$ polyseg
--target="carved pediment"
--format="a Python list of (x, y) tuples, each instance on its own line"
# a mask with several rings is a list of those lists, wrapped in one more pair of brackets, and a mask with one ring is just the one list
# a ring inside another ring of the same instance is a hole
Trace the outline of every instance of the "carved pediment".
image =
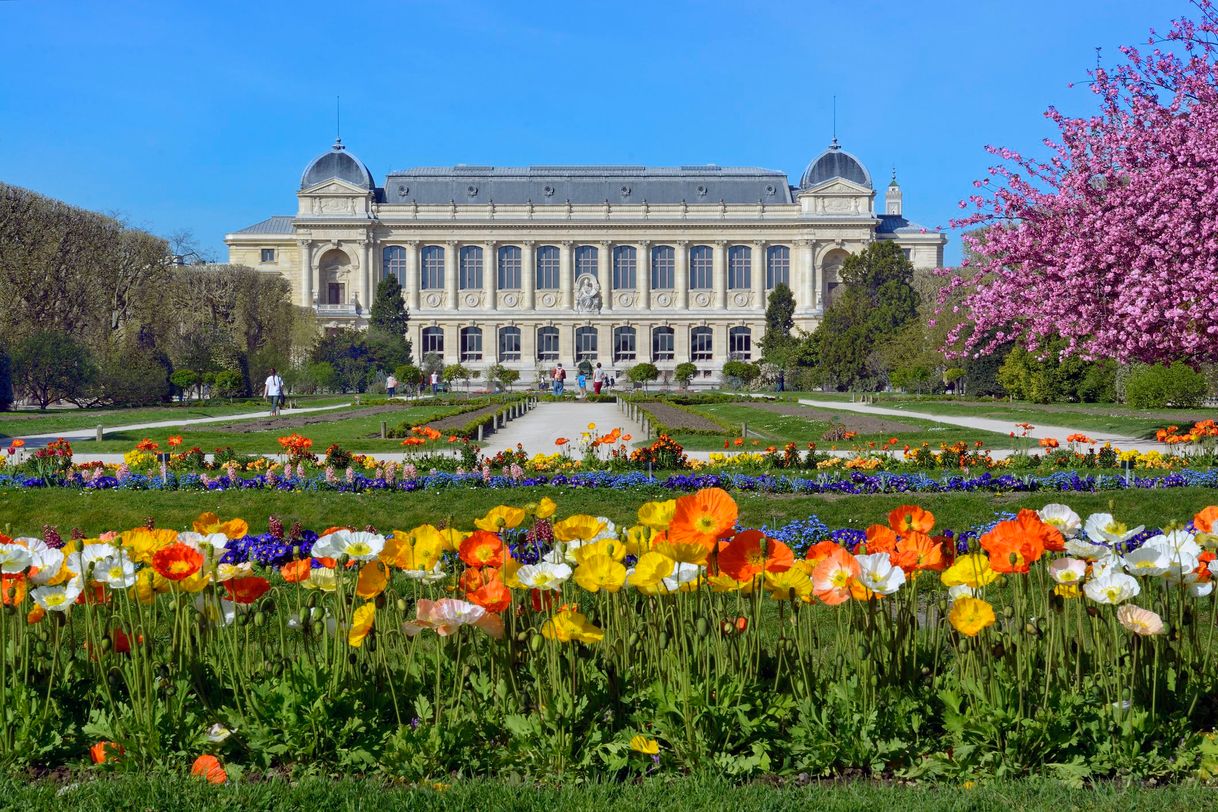
[(828, 195), (870, 195), (872, 191), (865, 187), (843, 179), (834, 179), (803, 191), (803, 194)]
[(331, 196), (338, 195), (345, 196), (354, 195), (362, 197), (367, 195), (369, 191), (339, 179), (330, 179), (315, 186), (301, 191), (299, 195), (316, 195)]

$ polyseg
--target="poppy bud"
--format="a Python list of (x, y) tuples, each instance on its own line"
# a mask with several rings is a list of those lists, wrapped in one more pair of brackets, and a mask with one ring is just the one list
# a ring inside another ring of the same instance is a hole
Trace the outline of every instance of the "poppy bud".
[(537, 634), (532, 634), (529, 640), (529, 648), (531, 652), (535, 654), (540, 652), (544, 644), (543, 638)]
[(257, 611), (253, 617), (253, 625), (257, 628), (261, 628), (265, 623), (265, 614), (261, 611)]
[(657, 643), (660, 650), (666, 649), (669, 643), (669, 635), (667, 631), (663, 631), (658, 636)]
[(406, 613), (408, 604), (404, 598), (398, 598), (395, 603), (396, 608), (399, 613)]
[(709, 624), (705, 617), (698, 617), (695, 623), (695, 633), (700, 638), (705, 638), (709, 632)]

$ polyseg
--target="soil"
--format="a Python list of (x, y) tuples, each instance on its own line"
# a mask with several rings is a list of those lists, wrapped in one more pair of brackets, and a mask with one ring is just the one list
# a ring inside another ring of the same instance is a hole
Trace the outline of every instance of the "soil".
[(683, 409), (664, 402), (647, 402), (641, 406), (647, 412), (654, 416), (655, 420), (666, 426), (668, 430), (677, 433), (684, 431), (715, 433), (725, 433), (725, 429), (718, 423), (706, 417), (692, 413)]
[(856, 432), (861, 435), (883, 435), (896, 436), (921, 432), (919, 426), (884, 417), (859, 414), (843, 411), (816, 409), (788, 403), (757, 403), (749, 404), (750, 408), (782, 415), (802, 418), (810, 421), (841, 425), (848, 431)]
[(504, 404), (493, 404), (474, 411), (454, 415), (426, 424), (431, 428), (446, 434), (462, 428), (474, 421), (491, 415), (497, 412), (502, 408)]

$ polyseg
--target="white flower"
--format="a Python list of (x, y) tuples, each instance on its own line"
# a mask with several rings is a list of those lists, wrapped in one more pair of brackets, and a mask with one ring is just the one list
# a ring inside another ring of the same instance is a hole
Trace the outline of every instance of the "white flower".
[(1061, 558), (1052, 562), (1048, 567), (1049, 574), (1057, 584), (1073, 584), (1081, 581), (1086, 572), (1086, 562), (1076, 558)]
[(1117, 522), (1111, 514), (1099, 513), (1088, 516), (1084, 527), (1084, 531), (1090, 540), (1097, 543), (1114, 544), (1122, 542), (1142, 531), (1144, 526), (1129, 528), (1123, 523)]
[(1083, 538), (1070, 538), (1065, 541), (1065, 549), (1070, 555), (1087, 560), (1102, 560), (1114, 555), (1112, 548), (1104, 544), (1098, 544)]
[(97, 562), (93, 567), (93, 580), (106, 585), (111, 589), (126, 589), (135, 585), (137, 579), (136, 574), (136, 568), (134, 562), (122, 555), (117, 555)]
[(0, 544), (0, 572), (7, 574), (13, 574), (22, 572), (31, 565), (33, 558), (29, 550), (22, 546), (15, 544)]
[(1065, 538), (1073, 538), (1077, 536), (1081, 527), (1081, 521), (1079, 515), (1069, 507), (1062, 504), (1052, 503), (1045, 506), (1037, 513), (1041, 520), (1059, 530)]
[(217, 551), (223, 551), (228, 541), (228, 537), (222, 533), (203, 534), (192, 531), (178, 533), (178, 541), (188, 545), (200, 552), (204, 552), (208, 548)]
[(695, 581), (701, 573), (701, 566), (686, 562), (675, 562), (673, 570), (668, 576), (662, 579), (662, 584), (667, 592), (677, 592), (683, 585)]
[(1113, 572), (1093, 579), (1085, 584), (1083, 589), (1088, 598), (1098, 603), (1115, 605), (1130, 599), (1140, 594), (1140, 587), (1136, 579), (1126, 574)]
[(83, 590), (82, 584), (78, 580), (74, 579), (65, 583), (53, 586), (43, 586), (33, 589), (30, 594), (37, 605), (47, 611), (66, 612)]
[(1166, 534), (1160, 534), (1148, 539), (1141, 549), (1149, 548), (1161, 552), (1167, 560), (1165, 572), (1171, 579), (1178, 580), (1197, 568), (1202, 550), (1191, 533), (1181, 530), (1176, 530)]
[(85, 544), (80, 552), (80, 560), (83, 567), (87, 569), (89, 565), (95, 564), (99, 561), (113, 557), (118, 553), (118, 549), (112, 545), (107, 543)]
[(516, 574), (517, 580), (523, 585), (530, 588), (545, 590), (559, 590), (562, 584), (571, 577), (573, 571), (571, 567), (565, 563), (553, 563), (544, 561), (537, 564), (520, 566)]
[(959, 584), (948, 589), (949, 600), (952, 602), (962, 597), (974, 597), (977, 591), (965, 584)]
[(596, 517), (599, 522), (603, 523), (603, 527), (591, 541), (593, 542), (606, 539), (618, 539), (615, 523), (606, 517)]
[(409, 579), (421, 581), (426, 584), (436, 583), (444, 579), (447, 576), (442, 567), (442, 563), (438, 560), (431, 570), (404, 570), (403, 575)]
[(1171, 563), (1169, 557), (1163, 550), (1151, 545), (1145, 545), (1124, 556), (1122, 560), (1126, 571), (1133, 575), (1146, 576), (1157, 576), (1165, 574), (1168, 570)]
[(16, 543), (25, 546), (31, 556), (31, 568), (30, 581), (35, 584), (44, 584), (58, 575), (65, 562), (65, 557), (60, 549), (50, 547), (40, 539), (30, 538), (17, 538)]
[(210, 743), (221, 743), (231, 736), (233, 731), (219, 723), (215, 723), (208, 728), (206, 737)]
[(1188, 572), (1182, 577), (1181, 581), (1185, 586), (1190, 597), (1201, 598), (1209, 596), (1213, 591), (1214, 585), (1212, 581), (1202, 581), (1200, 576), (1194, 572)]
[(855, 558), (861, 569), (859, 580), (866, 588), (880, 595), (888, 595), (894, 593), (905, 583), (906, 577), (904, 572), (900, 567), (893, 565), (887, 552), (867, 555), (856, 555)]
[(235, 620), (238, 605), (226, 599), (217, 599), (213, 596), (208, 596), (201, 594), (195, 598), (195, 607), (206, 619), (211, 624), (221, 626), (231, 625)]
[(360, 531), (356, 532), (344, 530), (339, 530), (321, 537), (312, 547), (312, 556), (320, 558), (340, 558), (345, 556), (357, 560), (365, 561), (375, 559), (384, 548), (385, 538), (381, 535)]
[(253, 565), (251, 561), (238, 564), (221, 563), (217, 565), (215, 581), (222, 582), (250, 575), (253, 573)]

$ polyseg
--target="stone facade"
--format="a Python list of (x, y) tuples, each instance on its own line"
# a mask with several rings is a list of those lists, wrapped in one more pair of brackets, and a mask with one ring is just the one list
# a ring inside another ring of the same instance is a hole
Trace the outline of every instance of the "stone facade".
[(704, 166), (672, 168), (618, 167), (482, 167), (420, 168), (391, 173), (382, 188), (340, 142), (308, 166), (301, 181), (296, 216), (276, 216), (226, 236), (230, 261), (286, 276), (299, 306), (315, 309), (324, 327), (365, 326), (373, 291), (384, 274), (395, 274), (402, 284), (416, 356), (436, 351), (445, 361), (481, 370), (497, 362), (520, 370), (525, 381), (546, 373), (557, 360), (572, 368), (581, 358), (601, 363), (619, 378), (632, 364), (650, 360), (664, 371), (693, 360), (703, 380), (714, 381), (728, 359), (757, 360), (768, 290), (782, 280), (795, 292), (797, 328), (813, 330), (839, 283), (837, 272), (846, 257), (876, 239), (895, 240), (918, 269), (941, 266), (946, 237), (905, 220), (895, 176), (885, 191), (884, 214), (873, 214), (876, 194), (865, 166), (834, 143), (810, 164), (797, 188), (773, 170)]

